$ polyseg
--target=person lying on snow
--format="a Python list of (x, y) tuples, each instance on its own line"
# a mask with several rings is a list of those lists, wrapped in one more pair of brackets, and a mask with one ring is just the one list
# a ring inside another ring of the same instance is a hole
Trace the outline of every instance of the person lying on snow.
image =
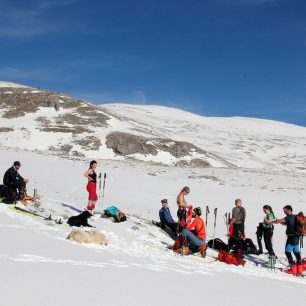
[(182, 252), (182, 246), (185, 245), (185, 255), (190, 254), (197, 252), (201, 252), (201, 256), (204, 257), (206, 256), (206, 247), (207, 249), (205, 238), (206, 240), (206, 229), (205, 224), (201, 216), (202, 212), (200, 207), (195, 207), (192, 212), (193, 221), (187, 227), (183, 229), (180, 235), (176, 241), (173, 247), (173, 251), (180, 253)]

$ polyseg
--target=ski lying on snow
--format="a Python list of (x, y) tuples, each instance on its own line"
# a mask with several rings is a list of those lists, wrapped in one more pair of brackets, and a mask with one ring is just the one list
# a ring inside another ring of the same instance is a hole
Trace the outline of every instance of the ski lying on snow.
[(9, 204), (8, 206), (10, 209), (29, 216), (32, 216), (41, 218), (47, 221), (52, 221), (58, 225), (63, 224), (63, 221), (60, 219), (53, 219), (51, 215), (51, 214), (48, 216), (43, 215), (38, 212), (37, 211), (28, 209), (25, 206), (24, 208), (17, 205), (17, 206), (13, 204)]
[(286, 269), (286, 266), (277, 259), (276, 260), (276, 265), (275, 265), (271, 267), (269, 264), (268, 260), (265, 260), (255, 256), (257, 255), (253, 255), (247, 254), (249, 255), (244, 255), (244, 258), (250, 262), (254, 263), (255, 265), (259, 267), (263, 267), (271, 270), (272, 271), (278, 270), (282, 272)]

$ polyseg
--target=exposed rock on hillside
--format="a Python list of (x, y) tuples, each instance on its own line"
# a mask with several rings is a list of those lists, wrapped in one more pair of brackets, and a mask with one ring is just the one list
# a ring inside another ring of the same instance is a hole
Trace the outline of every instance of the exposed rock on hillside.
[(190, 157), (190, 160), (183, 160), (178, 162), (177, 165), (182, 166), (207, 167), (211, 165), (203, 159), (191, 157), (195, 154), (204, 156), (206, 153), (205, 151), (188, 142), (176, 141), (170, 139), (154, 138), (149, 138), (128, 133), (118, 132), (114, 132), (107, 135), (106, 146), (112, 149), (115, 153), (120, 155), (127, 156), (135, 154), (141, 154), (146, 155), (148, 154), (156, 156), (160, 151), (170, 153), (174, 158)]

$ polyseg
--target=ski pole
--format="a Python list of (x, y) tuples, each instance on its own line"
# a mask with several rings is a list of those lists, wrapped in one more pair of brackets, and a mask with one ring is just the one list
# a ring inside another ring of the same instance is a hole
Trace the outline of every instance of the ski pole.
[(214, 225), (213, 236), (212, 251), (212, 255), (213, 257), (214, 244), (215, 240), (214, 242), (215, 236), (216, 221), (217, 215), (217, 208), (215, 208), (214, 211)]
[(227, 219), (227, 224), (226, 222), (227, 226), (227, 230), (228, 242), (228, 252), (230, 252), (230, 237), (228, 233), (229, 233), (229, 229), (230, 225), (229, 226), (231, 218), (231, 214), (229, 211)]
[[(105, 193), (105, 189), (106, 177), (106, 173), (104, 173), (103, 188), (103, 192), (102, 196), (101, 207), (103, 207), (103, 202)], [(100, 183), (101, 185), (101, 180)]]
[(206, 226), (207, 228), (208, 218), (208, 214), (210, 213), (209, 208), (210, 207), (206, 206)]

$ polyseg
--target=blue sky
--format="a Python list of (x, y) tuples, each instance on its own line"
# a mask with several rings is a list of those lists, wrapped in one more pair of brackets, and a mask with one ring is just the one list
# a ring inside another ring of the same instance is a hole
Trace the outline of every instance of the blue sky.
[(97, 103), (122, 102), (141, 104), (157, 104), (180, 108), (203, 115), (212, 116), (247, 116), (274, 119), (306, 126), (306, 1), (302, 0), (136, 0), (41, 0), (0, 0), (0, 80), (11, 81), (60, 92)]

